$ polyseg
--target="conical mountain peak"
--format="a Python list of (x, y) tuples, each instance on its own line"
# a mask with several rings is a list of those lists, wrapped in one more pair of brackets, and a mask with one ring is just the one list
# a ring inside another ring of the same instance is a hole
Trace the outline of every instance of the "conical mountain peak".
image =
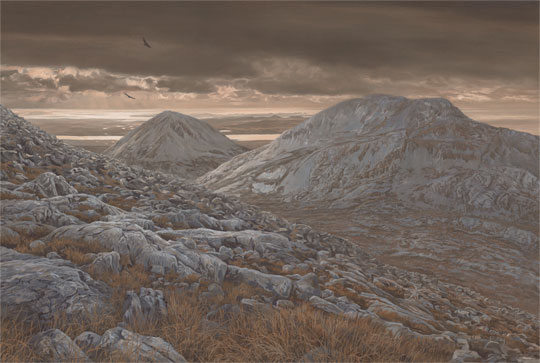
[(241, 146), (237, 145), (207, 123), (191, 116), (172, 111), (163, 111), (129, 133), (106, 151), (107, 154), (131, 164), (139, 165), (150, 169), (154, 169), (177, 174), (187, 178), (201, 175), (245, 150)]

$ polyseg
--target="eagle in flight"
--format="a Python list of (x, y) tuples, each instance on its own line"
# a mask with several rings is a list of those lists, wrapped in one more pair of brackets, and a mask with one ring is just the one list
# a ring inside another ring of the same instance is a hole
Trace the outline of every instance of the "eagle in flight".
[(136, 99), (125, 92), (124, 93), (127, 97), (131, 99)]
[(143, 45), (149, 48), (151, 48), (150, 44), (148, 43), (144, 37), (142, 39), (143, 41)]

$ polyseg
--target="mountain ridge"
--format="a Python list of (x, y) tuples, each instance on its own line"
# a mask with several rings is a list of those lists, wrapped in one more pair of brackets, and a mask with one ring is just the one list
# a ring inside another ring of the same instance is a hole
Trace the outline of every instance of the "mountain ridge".
[[(513, 179), (522, 180), (522, 185), (531, 186), (538, 177), (538, 157), (532, 153), (539, 137), (528, 134), (494, 127), (476, 122), (468, 118), (448, 101), (443, 99), (409, 100), (403, 97), (378, 96), (345, 101), (316, 114), (301, 124), (285, 132), (270, 144), (243, 155), (238, 156), (198, 179), (203, 184), (224, 192), (233, 192), (241, 186), (257, 194), (277, 193), (292, 200), (305, 199), (328, 199), (337, 189), (324, 184), (338, 184), (342, 191), (333, 199), (354, 199), (365, 196), (360, 179), (367, 184), (375, 177), (384, 178), (385, 190), (401, 193), (395, 179), (406, 180), (418, 175), (421, 169), (429, 169), (430, 173), (439, 174), (454, 167), (453, 172), (486, 173), (497, 179), (489, 170), (478, 171), (478, 167), (502, 168)], [(454, 189), (452, 197), (459, 210), (464, 210), (466, 204), (472, 201), (464, 199)], [(436, 199), (443, 196), (431, 192), (433, 204), (440, 204)], [(349, 174), (345, 181), (335, 177), (344, 171)], [(303, 162), (288, 164), (286, 160), (296, 157)], [(388, 103), (393, 107), (388, 111)]]
[[(539, 247), (538, 225), (539, 205), (539, 136), (491, 126), (471, 120), (448, 101), (439, 99), (417, 100), (382, 95), (343, 102), (324, 110), (287, 132), (270, 144), (235, 157), (196, 180), (203, 185), (219, 192), (234, 195), (296, 222), (322, 226), (333, 233), (352, 240), (371, 251), (384, 261), (402, 268), (435, 275), (451, 281), (465, 281), (475, 288), (536, 312), (539, 293), (535, 254)], [(507, 276), (500, 285), (491, 279), (499, 275)]]

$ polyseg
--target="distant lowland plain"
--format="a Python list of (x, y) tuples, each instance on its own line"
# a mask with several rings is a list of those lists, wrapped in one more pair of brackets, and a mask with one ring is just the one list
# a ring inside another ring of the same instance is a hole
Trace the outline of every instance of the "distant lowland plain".
[[(29, 109), (13, 109), (20, 115), (39, 127), (71, 145), (84, 148), (91, 151), (101, 153), (132, 130), (136, 128), (152, 117), (164, 110), (158, 109), (112, 109), (108, 110), (100, 109)], [(273, 110), (259, 109), (247, 110), (243, 109), (235, 110), (220, 109), (212, 110), (175, 110), (176, 111), (192, 115), (206, 122), (236, 143), (249, 149), (253, 149), (268, 144), (279, 136), (283, 132), (301, 123), (319, 111), (315, 109), (311, 110)], [(464, 113), (473, 119), (497, 127), (502, 127), (530, 133), (536, 135), (540, 135), (540, 126), (537, 118), (532, 117), (530, 113), (516, 114), (514, 109), (510, 114), (498, 113), (494, 115), (488, 110), (463, 108)]]

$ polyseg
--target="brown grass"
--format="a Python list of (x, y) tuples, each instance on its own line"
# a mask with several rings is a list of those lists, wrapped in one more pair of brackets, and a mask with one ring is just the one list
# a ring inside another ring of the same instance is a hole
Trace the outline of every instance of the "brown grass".
[(84, 186), (81, 184), (75, 184), (74, 187), (81, 193), (91, 194), (96, 196), (107, 193), (114, 193), (114, 191), (112, 187), (107, 185), (98, 187), (88, 187)]
[(66, 164), (62, 166), (58, 166), (36, 167), (24, 167), (24, 173), (29, 180), (33, 180), (34, 179), (40, 175), (45, 172), (52, 172), (57, 175), (63, 175), (63, 174), (64, 169), (68, 169), (71, 168), (71, 164)]
[[(34, 179), (44, 172), (52, 172), (58, 175), (63, 175), (65, 171), (71, 169), (71, 164), (65, 164), (61, 166), (54, 166), (54, 165), (43, 167), (33, 167), (23, 166), (23, 172), (13, 167), (12, 162), (1, 163), (1, 169), (5, 171), (9, 175), (14, 175), (18, 173), (24, 174), (28, 179), (30, 181)], [(15, 184), (22, 184), (22, 182), (14, 178), (8, 178), (8, 182), (9, 181)]]
[(99, 214), (92, 216), (82, 212), (81, 210), (78, 210), (74, 211), (67, 211), (64, 213), (75, 217), (82, 221), (86, 222), (87, 223), (91, 223), (100, 220), (101, 216), (100, 214)]
[(207, 312), (193, 296), (180, 296), (171, 293), (168, 297), (168, 318), (149, 326), (131, 327), (144, 335), (159, 335), (174, 346), (189, 361), (297, 361), (306, 353), (318, 347), (326, 347), (330, 353), (317, 358), (324, 361), (448, 361), (455, 347), (438, 343), (394, 337), (383, 329), (367, 320), (353, 320), (326, 314), (303, 305), (291, 310), (243, 312), (231, 319), (220, 316), (214, 321), (220, 326), (216, 329), (205, 328), (201, 320)]
[(1, 163), (0, 166), (1, 170), (3, 171), (9, 176), (8, 181), (15, 184), (22, 184), (22, 181), (20, 181), (10, 176), (13, 176), (18, 173), (22, 173), (17, 169), (13, 166), (11, 161), (9, 162)]
[(172, 227), (172, 223), (170, 221), (166, 216), (161, 215), (153, 218), (152, 217), (152, 221), (154, 222), (154, 224), (162, 228)]
[(138, 200), (134, 199), (126, 199), (119, 196), (118, 197), (109, 199), (107, 200), (107, 204), (115, 206), (126, 211), (131, 211), (132, 207), (137, 206), (138, 204)]
[(48, 233), (38, 233), (33, 234), (32, 236), (22, 234), (20, 239), (1, 238), (0, 245), (5, 247), (14, 249), (19, 252), (22, 253), (44, 256), (50, 252), (56, 252), (63, 258), (72, 262), (78, 265), (82, 265), (90, 263), (91, 259), (85, 254), (92, 253), (108, 252), (109, 250), (97, 243), (93, 242), (78, 241), (67, 239), (57, 239), (47, 243), (42, 248), (30, 249), (30, 243), (43, 236)]
[(3, 192), (1, 193), (0, 194), (0, 200), (15, 200), (13, 199), (21, 200), (25, 200), (32, 199), (29, 197), (22, 197), (18, 196), (8, 193)]
[[(317, 311), (306, 305), (302, 305), (290, 310), (248, 312), (243, 310), (232, 318), (218, 313), (212, 320), (217, 326), (205, 326), (204, 318), (210, 310), (209, 306), (201, 303), (197, 294), (179, 294), (170, 289), (166, 289), (166, 295), (168, 315), (166, 319), (132, 325), (127, 328), (144, 335), (159, 336), (169, 343), (189, 361), (297, 361), (306, 353), (318, 347), (325, 347), (326, 351), (316, 359), (327, 361), (448, 361), (455, 347), (449, 344), (434, 343), (428, 340), (413, 340), (405, 338), (395, 338), (389, 332), (367, 320), (351, 320)], [(31, 336), (40, 331), (54, 327), (60, 329), (73, 339), (85, 330), (102, 334), (121, 320), (121, 309), (127, 289), (138, 291), (141, 286), (150, 285), (148, 274), (138, 266), (126, 267), (121, 275), (93, 276), (107, 282), (113, 289), (111, 304), (112, 312), (91, 315), (76, 321), (60, 314), (44, 326), (28, 326), (6, 317), (2, 321), (2, 338), (0, 342), (0, 361), (34, 361), (38, 359), (27, 344)], [(223, 285), (226, 295), (222, 303), (236, 304), (241, 298), (260, 294), (259, 290), (245, 284), (235, 285), (227, 280)], [(99, 361), (116, 361), (119, 357), (99, 355)], [(195, 278), (189, 278), (184, 281), (190, 282)]]
[(23, 251), (28, 251), (28, 245), (33, 241), (43, 237), (49, 233), (49, 229), (45, 227), (38, 227), (31, 231), (20, 228), (9, 227), (13, 230), (18, 233), (19, 233), (20, 237), (12, 238), (14, 237), (9, 237), (4, 234), (0, 233), (0, 245), (9, 248), (16, 249), (21, 252)]
[[(189, 361), (296, 361), (315, 348), (324, 347), (323, 353), (315, 359), (326, 361), (448, 361), (455, 347), (450, 344), (407, 338), (396, 338), (381, 327), (366, 320), (352, 320), (324, 313), (302, 303), (291, 310), (250, 311), (243, 310), (232, 318), (222, 313), (215, 314), (210, 324), (204, 319), (212, 309), (212, 304), (201, 301), (197, 293), (179, 293), (171, 286), (164, 288), (167, 302), (168, 315), (166, 319), (131, 325), (127, 328), (144, 335), (159, 336), (169, 343)], [(115, 327), (122, 318), (122, 306), (128, 290), (139, 291), (141, 286), (148, 287), (152, 286), (150, 275), (142, 265), (132, 265), (128, 257), (122, 256), (123, 271), (119, 274), (100, 274), (89, 268), (88, 271), (94, 279), (106, 282), (112, 289), (110, 312), (90, 315), (76, 320), (60, 314), (51, 321), (40, 326), (25, 325), (10, 317), (2, 317), (0, 352), (0, 361), (35, 361), (40, 358), (35, 356), (28, 344), (29, 339), (36, 333), (53, 327), (61, 330), (73, 339), (84, 331), (93, 331), (101, 335), (108, 329)], [(88, 252), (96, 253), (105, 250), (100, 245), (80, 241), (54, 240), (41, 253), (54, 251), (77, 264), (85, 264), (89, 262), (85, 256)], [(267, 294), (262, 289), (225, 280), (223, 287), (225, 295), (220, 304), (237, 304), (243, 298)], [(177, 281), (190, 282), (200, 281), (203, 292), (209, 282), (195, 275)], [(99, 355), (91, 357), (100, 361), (118, 361), (121, 357)], [(26, 245), (18, 243), (20, 249)]]
[(368, 309), (369, 303), (359, 295), (359, 292), (347, 286), (351, 285), (347, 282), (345, 285), (337, 284), (327, 287), (327, 289), (333, 291), (335, 296), (345, 296), (351, 301), (359, 305), (362, 309)]
[(174, 195), (174, 193), (170, 192), (166, 193), (154, 193), (155, 195), (155, 199), (158, 200), (168, 200), (168, 199), (173, 197)]
[[(9, 317), (2, 317), (0, 331), (1, 331), (0, 348), (0, 361), (5, 362), (32, 362), (43, 361), (45, 357), (40, 357), (34, 352), (29, 343), (32, 336), (42, 331), (55, 328), (59, 329), (73, 339), (85, 331), (92, 331), (101, 335), (107, 330), (115, 327), (117, 322), (121, 320), (121, 316), (118, 311), (113, 312), (97, 312), (88, 314), (78, 319), (73, 319), (63, 313), (55, 316), (49, 321), (38, 325), (34, 323), (25, 322), (21, 319)], [(116, 357), (100, 352), (90, 352), (90, 356), (100, 362), (111, 362), (118, 361)], [(52, 361), (52, 357), (49, 357), (48, 361)]]
[(176, 230), (188, 229), (190, 228), (188, 224), (182, 222), (172, 223), (168, 217), (164, 215), (160, 215), (153, 218), (152, 221), (158, 226), (162, 228), (167, 228), (169, 227)]

